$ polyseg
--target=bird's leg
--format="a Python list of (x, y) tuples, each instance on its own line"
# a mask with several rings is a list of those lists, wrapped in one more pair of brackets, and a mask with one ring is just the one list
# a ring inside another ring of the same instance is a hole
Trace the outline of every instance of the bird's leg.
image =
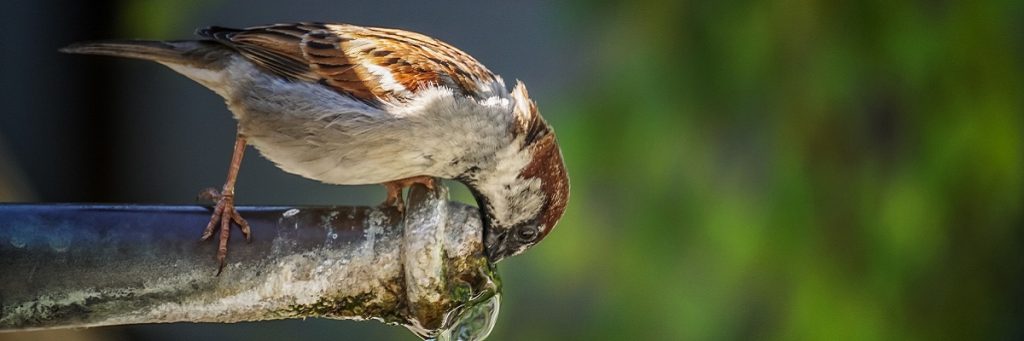
[(226, 181), (221, 192), (217, 193), (214, 189), (209, 189), (200, 194), (201, 197), (208, 197), (216, 202), (212, 216), (202, 235), (201, 240), (205, 241), (212, 237), (215, 228), (219, 222), (220, 232), (220, 237), (217, 257), (219, 264), (217, 275), (221, 273), (225, 264), (227, 252), (227, 243), (229, 239), (231, 222), (234, 221), (240, 228), (247, 241), (251, 241), (249, 224), (238, 213), (234, 205), (234, 189), (235, 183), (245, 149), (246, 143), (245, 137), (239, 131), (237, 135)]
[(435, 178), (430, 176), (415, 176), (413, 177), (387, 182), (382, 184), (387, 190), (387, 195), (385, 201), (380, 205), (383, 207), (396, 207), (400, 212), (404, 212), (404, 202), (402, 197), (402, 193), (404, 189), (415, 184), (422, 184), (431, 190), (435, 190)]

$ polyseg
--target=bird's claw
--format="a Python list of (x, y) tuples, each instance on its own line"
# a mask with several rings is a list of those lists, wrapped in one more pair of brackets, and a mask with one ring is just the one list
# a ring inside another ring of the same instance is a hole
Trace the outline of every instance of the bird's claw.
[(388, 193), (386, 198), (383, 203), (378, 206), (382, 209), (395, 208), (400, 214), (404, 214), (405, 208), (404, 201), (402, 197), (402, 188), (392, 189), (391, 186), (386, 185), (388, 188)]
[(211, 218), (204, 231), (201, 237), (201, 241), (205, 241), (211, 238), (215, 231), (215, 227), (219, 226), (220, 237), (217, 258), (219, 265), (217, 275), (221, 273), (226, 263), (227, 249), (227, 245), (230, 235), (230, 227), (232, 222), (238, 225), (243, 234), (247, 242), (251, 242), (251, 230), (248, 223), (238, 212), (234, 204), (234, 195), (223, 195), (212, 189), (207, 189), (200, 193), (200, 198), (208, 198), (216, 203)]
[(387, 195), (385, 201), (379, 206), (383, 209), (393, 207), (397, 209), (399, 213), (405, 213), (405, 208), (404, 201), (402, 197), (403, 189), (411, 186), (415, 184), (422, 184), (432, 191), (436, 189), (436, 181), (434, 177), (426, 176), (416, 176), (408, 178), (383, 183), (387, 190)]

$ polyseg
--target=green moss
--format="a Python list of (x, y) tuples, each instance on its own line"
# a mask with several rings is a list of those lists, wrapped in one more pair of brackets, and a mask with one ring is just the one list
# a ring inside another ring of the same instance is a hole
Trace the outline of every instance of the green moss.
[(400, 302), (393, 295), (384, 295), (380, 297), (369, 291), (352, 296), (340, 297), (325, 297), (311, 304), (303, 305), (290, 305), (285, 314), (290, 317), (316, 317), (339, 318), (378, 318), (387, 323), (402, 323), (407, 320), (401, 314), (403, 310)]

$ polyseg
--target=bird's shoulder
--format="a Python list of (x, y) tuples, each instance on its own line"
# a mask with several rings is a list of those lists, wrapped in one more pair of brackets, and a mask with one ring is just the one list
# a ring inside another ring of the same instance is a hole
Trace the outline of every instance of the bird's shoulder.
[(369, 103), (378, 103), (407, 100), (414, 97), (419, 90), (434, 86), (444, 86), (474, 97), (485, 97), (491, 95), (496, 85), (501, 87), (501, 80), (468, 54), (444, 42), (421, 34), (397, 29), (367, 27), (345, 24), (298, 23), (294, 24), (279, 24), (238, 29), (215, 27), (200, 29), (197, 34), (233, 48), (248, 60), (281, 77), (299, 81), (317, 82), (341, 93)]

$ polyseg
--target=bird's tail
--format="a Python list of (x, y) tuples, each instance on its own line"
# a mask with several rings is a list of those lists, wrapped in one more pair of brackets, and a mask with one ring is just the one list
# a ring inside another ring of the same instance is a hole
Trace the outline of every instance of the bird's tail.
[(232, 53), (231, 49), (221, 44), (211, 41), (192, 40), (170, 41), (121, 40), (99, 41), (75, 43), (59, 50), (65, 53), (114, 56), (155, 61), (165, 64), (172, 64), (204, 69), (218, 69), (228, 55)]

